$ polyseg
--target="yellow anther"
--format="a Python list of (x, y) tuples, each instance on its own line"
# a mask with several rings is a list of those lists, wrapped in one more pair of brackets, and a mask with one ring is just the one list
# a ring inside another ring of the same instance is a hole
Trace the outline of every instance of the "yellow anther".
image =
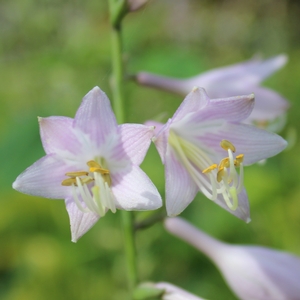
[(88, 174), (88, 172), (84, 171), (79, 171), (75, 172), (69, 172), (65, 174), (65, 175), (73, 178), (83, 176), (87, 176)]
[(92, 177), (88, 176), (87, 177), (81, 178), (80, 179), (82, 184), (87, 184), (94, 181), (94, 179)]
[(241, 155), (237, 155), (235, 160), (234, 161), (234, 165), (238, 167), (239, 167), (242, 162), (243, 162), (244, 156), (243, 154), (239, 154)]
[(109, 174), (109, 171), (108, 170), (101, 167), (100, 164), (99, 164), (93, 160), (89, 161), (88, 160), (87, 164), (90, 168), (90, 172), (97, 172), (103, 174)]
[(217, 164), (212, 164), (212, 165), (202, 171), (202, 173), (204, 173), (205, 174), (210, 172), (218, 167)]
[(227, 169), (230, 165), (229, 158), (227, 157), (225, 158), (223, 158), (220, 162), (218, 168), (219, 170), (224, 168), (226, 167)]
[(232, 143), (227, 140), (223, 140), (220, 142), (220, 146), (225, 150), (226, 150), (230, 149), (233, 153), (234, 152), (236, 151), (235, 147)]
[(103, 174), (109, 174), (109, 171), (106, 169), (101, 168), (97, 168), (91, 167), (90, 170), (90, 172), (97, 172)]
[(101, 167), (96, 161), (92, 160), (91, 160), (87, 162), (87, 165), (91, 168), (92, 167), (97, 168), (101, 168)]
[(77, 178), (68, 178), (64, 180), (63, 180), (61, 184), (61, 185), (66, 186), (71, 186), (73, 185), (77, 186), (76, 179)]
[(225, 174), (225, 172), (224, 168), (222, 168), (218, 170), (217, 175), (217, 182), (221, 182), (222, 181)]

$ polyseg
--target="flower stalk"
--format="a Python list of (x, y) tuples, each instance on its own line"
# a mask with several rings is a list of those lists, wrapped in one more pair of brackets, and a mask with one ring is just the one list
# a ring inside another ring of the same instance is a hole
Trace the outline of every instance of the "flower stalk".
[[(117, 121), (119, 124), (124, 122), (125, 117), (124, 112), (124, 95), (123, 91), (124, 75), (124, 71), (122, 55), (122, 45), (121, 22), (127, 11), (127, 2), (124, 0), (116, 1), (118, 0), (109, 0), (109, 4), (111, 17), (111, 32), (112, 54), (112, 82), (113, 102), (113, 106)], [(137, 282), (136, 252), (134, 234), (134, 225), (133, 227), (134, 220), (133, 213), (128, 211), (121, 211), (121, 221), (123, 233), (127, 269), (128, 287), (131, 293), (132, 294)]]

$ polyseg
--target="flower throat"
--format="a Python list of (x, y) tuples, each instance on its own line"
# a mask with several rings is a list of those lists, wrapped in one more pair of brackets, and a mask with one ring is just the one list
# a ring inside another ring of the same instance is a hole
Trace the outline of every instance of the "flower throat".
[[(87, 166), (89, 167), (89, 171), (81, 171), (69, 172), (65, 174), (68, 178), (62, 181), (63, 186), (72, 186), (72, 194), (75, 202), (79, 210), (83, 212), (93, 212), (103, 217), (109, 208), (112, 212), (116, 212), (114, 197), (112, 193), (110, 188), (111, 184), (111, 179), (109, 170), (102, 167), (99, 163), (94, 160), (87, 161)], [(78, 196), (78, 193), (81, 197), (81, 198), (85, 204), (85, 208), (82, 204)]]
[[(199, 147), (183, 138), (178, 135), (175, 131), (171, 129), (169, 135), (169, 142), (173, 149), (178, 159), (186, 169), (198, 187), (205, 196), (211, 200), (215, 201), (218, 195), (222, 195), (227, 206), (232, 210), (236, 210), (238, 206), (238, 194), (242, 191), (244, 174), (243, 169), (243, 154), (238, 155), (234, 158), (235, 147), (232, 143), (226, 140), (222, 140), (219, 145), (228, 152), (228, 156), (222, 159), (219, 164), (213, 163), (208, 154)], [(236, 169), (237, 167), (241, 168), (240, 169), (239, 175)]]

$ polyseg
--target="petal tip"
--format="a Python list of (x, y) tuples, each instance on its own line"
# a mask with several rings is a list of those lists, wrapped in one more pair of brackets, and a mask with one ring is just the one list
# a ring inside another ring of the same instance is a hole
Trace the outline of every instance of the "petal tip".
[(288, 56), (284, 53), (282, 54), (281, 54), (275, 57), (275, 58), (277, 61), (279, 68), (283, 67), (288, 61)]
[(92, 91), (97, 92), (101, 91), (101, 89), (97, 86), (95, 86), (92, 90)]
[(255, 99), (255, 95), (256, 94), (252, 93), (248, 96), (248, 100), (251, 102), (253, 102)]
[(71, 242), (76, 243), (77, 243), (78, 239), (76, 236), (72, 236)]
[(170, 212), (167, 211), (167, 215), (170, 219), (171, 218), (177, 217), (180, 213), (181, 212), (177, 213), (179, 212), (172, 212), (168, 211)]
[(18, 184), (18, 180), (17, 179), (13, 182), (12, 187), (13, 189), (18, 190), (18, 188), (21, 186)]
[(93, 97), (97, 98), (97, 96), (100, 96), (105, 93), (97, 86), (96, 86), (91, 90), (90, 90), (86, 96), (88, 95), (92, 95)]

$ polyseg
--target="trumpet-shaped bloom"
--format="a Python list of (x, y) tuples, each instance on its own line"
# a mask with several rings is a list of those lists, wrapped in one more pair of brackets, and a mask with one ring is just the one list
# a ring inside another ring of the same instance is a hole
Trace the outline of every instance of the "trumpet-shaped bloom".
[(300, 291), (299, 279), (300, 277), (300, 258), (289, 253), (256, 246), (243, 246), (226, 244), (207, 235), (179, 217), (165, 220), (165, 226), (167, 230), (176, 236), (189, 243), (207, 255), (215, 264), (219, 269), (230, 287), (240, 300), (294, 300), (299, 299)]
[(209, 99), (204, 89), (195, 87), (192, 92), (188, 95), (172, 117), (165, 125), (148, 122), (156, 126), (156, 135), (152, 138), (165, 166), (166, 188), (166, 204), (168, 216), (175, 216), (182, 212), (194, 198), (197, 192), (201, 191), (205, 196), (241, 219), (249, 221), (249, 210), (248, 199), (243, 184), (244, 172), (243, 167), (269, 157), (275, 155), (285, 148), (286, 142), (277, 135), (252, 126), (240, 123), (251, 114), (254, 103), (254, 95), (243, 96), (219, 99)]
[(163, 300), (204, 300), (204, 299), (194, 295), (176, 286), (166, 282), (160, 282), (155, 284), (155, 287), (165, 290), (165, 292), (162, 297)]
[(74, 119), (65, 117), (57, 117), (39, 118), (41, 138), (46, 155), (20, 174), (13, 184), (13, 188), (23, 193), (55, 199), (65, 199), (66, 206), (70, 219), (72, 238), (74, 242), (93, 226), (98, 219), (106, 214), (108, 210), (115, 212), (117, 208), (127, 210), (149, 210), (159, 208), (162, 204), (161, 198), (156, 188), (147, 176), (139, 167), (149, 147), (153, 133), (153, 128), (136, 124), (129, 124), (117, 125), (108, 97), (96, 86), (84, 97)]
[(204, 87), (211, 98), (231, 97), (237, 95), (243, 95), (249, 93), (254, 93), (256, 100), (255, 106), (252, 113), (244, 122), (254, 124), (264, 128), (268, 128), (274, 131), (280, 130), (285, 121), (285, 113), (289, 105), (282, 96), (270, 89), (260, 86), (261, 82), (286, 64), (288, 58), (284, 55), (279, 55), (266, 60), (257, 59), (257, 58), (241, 63), (230, 66), (214, 69), (193, 77), (186, 79), (177, 79), (160, 76), (145, 72), (137, 74), (136, 80), (141, 84), (163, 89), (185, 95), (195, 86), (199, 86)]

